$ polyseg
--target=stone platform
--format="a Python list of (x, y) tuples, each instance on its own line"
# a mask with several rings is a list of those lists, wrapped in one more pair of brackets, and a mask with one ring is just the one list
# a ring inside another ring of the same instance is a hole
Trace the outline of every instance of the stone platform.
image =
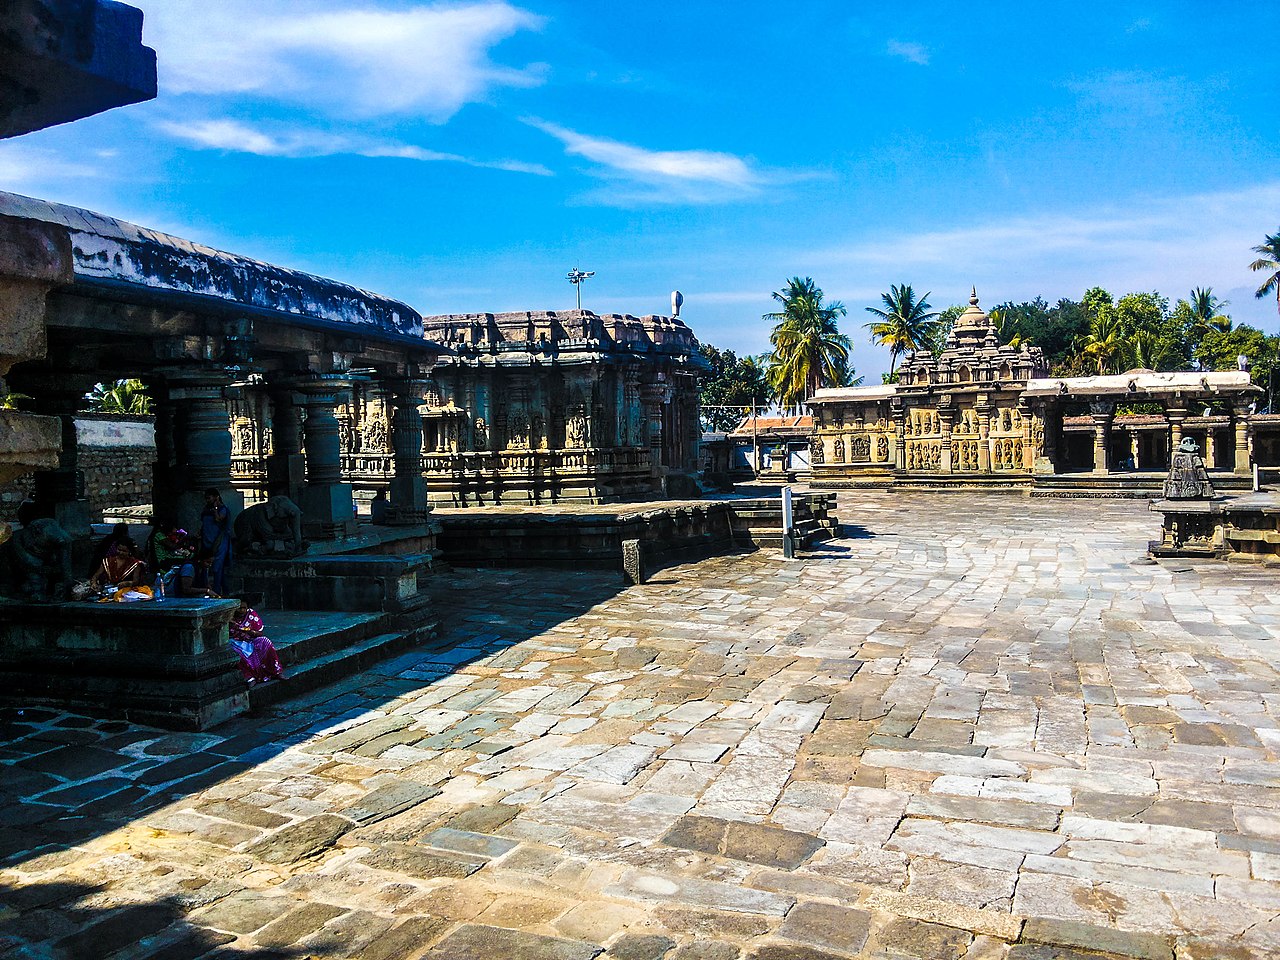
[[(534, 507), (439, 508), (433, 514), (442, 525), (441, 548), (449, 562), (457, 565), (507, 567), (534, 566), (621, 570), (636, 582), (665, 565), (694, 560), (730, 551), (782, 547), (781, 492), (772, 496), (719, 498), (683, 501), (664, 500), (622, 505), (558, 505)], [(839, 524), (829, 511), (834, 495), (797, 493), (794, 502), (795, 540), (801, 550), (833, 535)]]
[(166, 957), (471, 958), (726, 960), (1099, 960), (1249, 960), (1280, 955), (1280, 719), (1280, 609), (1271, 570), (1194, 560), (1150, 564), (1142, 555), (1155, 519), (1142, 504), (870, 493), (847, 498), (840, 512), (861, 529), (788, 563), (772, 550), (714, 558), (624, 590), (613, 571), (455, 569), (432, 579), (433, 603), (445, 627), (441, 641), (207, 733), (179, 734), (37, 709), (0, 714), (0, 951), (20, 956)]
[(1204, 500), (1160, 500), (1152, 502), (1150, 510), (1163, 514), (1161, 539), (1149, 544), (1152, 556), (1193, 556), (1262, 561), (1280, 563), (1280, 497), (1270, 491)]
[(228, 640), (228, 624), (237, 602), (229, 600), (167, 599), (123, 604), (113, 603), (23, 604), (0, 600), (0, 704), (68, 706), (96, 716), (121, 717), (133, 722), (183, 730), (206, 730), (244, 712), (349, 676), (379, 660), (408, 649), (433, 634), (437, 625), (428, 617), (379, 612), (359, 613), (263, 611), (268, 635), (278, 647), (287, 679), (256, 688), (247, 688)]

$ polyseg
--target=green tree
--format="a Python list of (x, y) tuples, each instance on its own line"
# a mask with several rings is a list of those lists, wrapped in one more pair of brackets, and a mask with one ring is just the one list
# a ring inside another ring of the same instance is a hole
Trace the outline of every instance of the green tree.
[(100, 413), (128, 414), (139, 415), (152, 413), (152, 402), (140, 380), (134, 379), (122, 379), (108, 384), (98, 383), (85, 397), (88, 409)]
[(811, 278), (792, 277), (784, 290), (773, 292), (772, 297), (783, 305), (782, 310), (763, 316), (776, 324), (770, 338), (773, 349), (769, 359), (768, 380), (775, 396), (784, 407), (803, 403), (820, 387), (848, 385), (851, 381), (853, 372), (849, 364), (850, 340), (838, 330), (837, 320), (848, 312), (840, 301), (824, 304), (824, 295)]
[(1231, 330), (1231, 318), (1220, 312), (1230, 303), (1212, 294), (1212, 288), (1197, 288), (1193, 289), (1187, 302), (1190, 309), (1190, 321), (1189, 326), (1198, 340), (1211, 329), (1222, 331)]
[[(769, 396), (764, 365), (755, 357), (749, 356), (740, 358), (731, 350), (720, 350), (709, 344), (703, 344), (699, 350), (711, 369), (700, 378), (700, 397), (703, 419), (712, 430), (726, 431), (731, 429), (743, 418), (744, 410), (752, 405), (765, 406)], [(732, 407), (732, 409), (717, 409), (717, 407)]]
[(1125, 349), (1126, 332), (1114, 310), (1109, 308), (1096, 313), (1090, 324), (1089, 331), (1081, 340), (1081, 354), (1089, 363), (1094, 374), (1111, 374), (1117, 372)]
[(908, 351), (926, 349), (932, 344), (931, 331), (938, 314), (927, 301), (929, 292), (917, 300), (911, 284), (891, 285), (890, 292), (881, 295), (884, 308), (866, 307), (866, 311), (879, 319), (865, 325), (871, 332), (871, 342), (889, 347), (891, 354), (891, 374), (895, 370), (898, 357)]
[(1270, 272), (1254, 295), (1259, 299), (1272, 294), (1276, 297), (1278, 311), (1280, 311), (1280, 231), (1275, 235), (1267, 235), (1263, 244), (1253, 247), (1253, 251), (1259, 254), (1259, 258), (1249, 265), (1251, 272)]
[[(946, 349), (947, 340), (951, 333), (957, 320), (967, 307), (967, 304), (957, 304), (948, 307), (937, 313), (929, 327), (925, 343), (922, 348), (931, 352), (935, 357)], [(896, 372), (893, 380), (888, 382), (896, 382)]]

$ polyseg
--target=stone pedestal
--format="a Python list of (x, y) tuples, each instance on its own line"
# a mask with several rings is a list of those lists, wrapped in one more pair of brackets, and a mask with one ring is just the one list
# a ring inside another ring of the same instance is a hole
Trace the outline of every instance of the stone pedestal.
[(1233, 408), (1234, 444), (1234, 473), (1247, 476), (1251, 471), (1251, 462), (1249, 446), (1250, 425), (1247, 419), (1249, 412), (1248, 406), (1236, 404)]

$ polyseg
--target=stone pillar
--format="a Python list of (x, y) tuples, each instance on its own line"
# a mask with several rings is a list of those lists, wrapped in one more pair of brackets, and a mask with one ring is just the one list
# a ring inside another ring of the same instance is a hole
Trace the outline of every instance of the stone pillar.
[(156, 371), (165, 381), (163, 396), (155, 398), (157, 406), (167, 404), (174, 408), (165, 415), (173, 419), (174, 470), (164, 481), (166, 489), (163, 503), (157, 490), (157, 512), (169, 516), (190, 531), (198, 530), (200, 514), (204, 507), (204, 490), (217, 488), (233, 519), (243, 506), (243, 495), (231, 486), (232, 439), (226, 402), (231, 376), (223, 367), (211, 365), (167, 368)]
[(902, 471), (906, 469), (906, 449), (905, 445), (907, 412), (900, 400), (895, 398), (890, 404), (891, 414), (894, 425), (894, 438), (895, 442), (894, 457), (894, 466), (896, 470)]
[(1114, 413), (1114, 403), (1107, 401), (1095, 401), (1090, 403), (1090, 410), (1093, 422), (1094, 436), (1094, 474), (1103, 475), (1110, 473), (1109, 452), (1109, 442)]
[(91, 524), (99, 519), (86, 496), (83, 471), (79, 467), (75, 415), (82, 406), (84, 392), (91, 385), (78, 379), (68, 378), (62, 382), (42, 384), (40, 389), (29, 386), (37, 413), (56, 418), (59, 426), (60, 448), (57, 468), (37, 471), (34, 476), (35, 487), (34, 498), (40, 515), (54, 518), (65, 531), (75, 538), (85, 538), (92, 535)]
[(1135, 470), (1141, 469), (1141, 434), (1135, 430), (1130, 432), (1130, 444), (1131, 456)]
[(643, 422), (647, 431), (647, 436), (638, 442), (638, 446), (647, 446), (650, 454), (650, 473), (654, 481), (654, 492), (661, 490), (661, 478), (664, 472), (662, 459), (663, 437), (663, 406), (668, 396), (666, 384), (659, 382), (642, 384), (640, 391), (640, 399), (644, 413)]
[(1212, 470), (1217, 468), (1216, 457), (1216, 439), (1214, 429), (1212, 425), (1207, 425), (1205, 435), (1204, 462), (1206, 469)]
[(1235, 448), (1234, 453), (1234, 473), (1241, 475), (1248, 475), (1252, 472), (1250, 449), (1252, 426), (1248, 419), (1250, 408), (1248, 404), (1233, 404), (1232, 410)]
[(1188, 412), (1186, 408), (1170, 406), (1165, 409), (1166, 420), (1169, 424), (1169, 447), (1170, 455), (1169, 462), (1172, 463), (1172, 453), (1178, 449), (1183, 437), (1183, 424)]
[(942, 401), (948, 398), (942, 397), (938, 405), (938, 413), (940, 425), (940, 470), (944, 473), (951, 473), (955, 470), (952, 458), (951, 436), (955, 411), (949, 406), (944, 406)]
[(405, 378), (387, 382), (394, 411), (391, 418), (391, 443), (393, 450), (394, 474), (390, 482), (390, 503), (386, 522), (398, 525), (411, 525), (425, 522), (429, 512), (422, 460), (423, 425), (422, 416), (423, 396), (428, 385), (425, 379)]
[(303, 444), (306, 471), (301, 506), (304, 518), (304, 531), (309, 540), (337, 539), (355, 534), (354, 508), (351, 486), (342, 481), (341, 444), (335, 409), (342, 392), (351, 386), (350, 379), (338, 374), (317, 374), (295, 382), (306, 410)]
[(1049, 475), (1059, 472), (1058, 460), (1063, 448), (1063, 421), (1061, 408), (1055, 401), (1048, 401), (1041, 406), (1039, 414), (1042, 426), (1043, 447), (1039, 455), (1034, 457), (1033, 466), (1034, 472), (1041, 475)]
[(978, 416), (979, 430), (978, 455), (978, 472), (985, 474), (991, 472), (991, 452), (989, 443), (990, 429), (990, 420), (993, 407), (986, 397), (980, 397), (975, 406), (975, 410)]
[(282, 491), (297, 504), (301, 503), (305, 480), (305, 459), (302, 453), (301, 396), (285, 383), (273, 382), (268, 387), (271, 415), (272, 445), (266, 464), (268, 492)]

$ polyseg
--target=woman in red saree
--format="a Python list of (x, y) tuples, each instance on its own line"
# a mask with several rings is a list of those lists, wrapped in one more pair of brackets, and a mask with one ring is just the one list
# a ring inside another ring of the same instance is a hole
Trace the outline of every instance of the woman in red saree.
[(283, 678), (283, 670), (277, 653), (270, 640), (263, 635), (264, 624), (261, 617), (242, 599), (230, 623), (230, 641), (240, 658), (240, 669), (247, 683), (252, 684)]

